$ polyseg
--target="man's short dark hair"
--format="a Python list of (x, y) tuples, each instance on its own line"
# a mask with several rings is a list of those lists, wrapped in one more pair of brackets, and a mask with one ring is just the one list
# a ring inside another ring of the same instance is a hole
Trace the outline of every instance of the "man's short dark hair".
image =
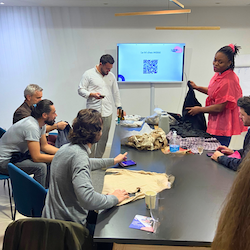
[(104, 66), (106, 63), (114, 64), (114, 59), (110, 54), (107, 54), (103, 55), (100, 59), (100, 64), (101, 62)]
[(246, 115), (250, 115), (250, 96), (245, 96), (240, 98), (239, 98), (237, 102), (237, 104), (239, 107), (244, 109), (244, 111), (248, 114)]
[(41, 100), (41, 101), (37, 103), (36, 107), (34, 107), (31, 113), (31, 116), (35, 118), (36, 119), (41, 118), (43, 113), (49, 114), (51, 111), (51, 107), (53, 104), (53, 102), (47, 99), (45, 99)]
[(101, 115), (97, 110), (91, 109), (83, 109), (78, 112), (77, 116), (74, 120), (73, 122), (72, 129), (69, 134), (69, 139), (72, 144), (84, 145), (85, 144), (90, 143), (92, 144), (96, 142), (96, 139), (102, 129), (103, 122), (102, 119)]

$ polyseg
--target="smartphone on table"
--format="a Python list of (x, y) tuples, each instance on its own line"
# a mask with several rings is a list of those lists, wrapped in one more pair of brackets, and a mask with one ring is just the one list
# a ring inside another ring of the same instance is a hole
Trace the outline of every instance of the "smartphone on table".
[(206, 155), (209, 157), (210, 157), (215, 153), (213, 152), (208, 152)]
[(136, 165), (136, 162), (132, 160), (126, 160), (128, 161), (123, 161), (118, 164), (122, 167), (127, 167)]

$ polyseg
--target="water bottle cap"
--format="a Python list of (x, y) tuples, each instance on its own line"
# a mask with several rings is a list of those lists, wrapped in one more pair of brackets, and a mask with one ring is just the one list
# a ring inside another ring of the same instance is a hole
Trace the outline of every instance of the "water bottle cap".
[(168, 115), (169, 114), (165, 111), (162, 111), (161, 114), (161, 116), (167, 117)]

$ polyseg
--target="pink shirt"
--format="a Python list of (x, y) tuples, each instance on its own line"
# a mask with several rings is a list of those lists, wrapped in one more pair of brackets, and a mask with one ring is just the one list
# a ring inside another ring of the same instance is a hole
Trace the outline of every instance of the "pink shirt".
[(241, 88), (239, 84), (239, 79), (237, 75), (230, 69), (221, 74), (216, 72), (210, 81), (208, 88), (208, 96), (206, 100), (206, 106), (227, 102), (225, 109), (219, 113), (210, 113), (208, 119), (208, 123), (207, 132), (210, 134), (220, 136), (229, 136), (241, 134), (242, 131), (246, 131), (248, 127), (244, 127), (242, 120), (239, 117), (239, 108), (237, 105), (237, 100), (242, 96), (242, 92)]

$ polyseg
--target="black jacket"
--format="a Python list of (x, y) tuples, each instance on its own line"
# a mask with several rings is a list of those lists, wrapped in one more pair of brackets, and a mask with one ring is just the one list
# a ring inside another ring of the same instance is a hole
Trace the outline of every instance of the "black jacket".
[(237, 171), (238, 168), (240, 164), (244, 158), (247, 154), (250, 149), (250, 131), (249, 129), (246, 135), (244, 140), (243, 149), (238, 150), (241, 156), (241, 159), (233, 158), (229, 157), (225, 155), (218, 157), (218, 162), (223, 165), (232, 170)]
[(183, 106), (182, 112), (183, 120), (184, 122), (188, 121), (192, 124), (192, 128), (195, 129), (199, 129), (205, 131), (207, 129), (205, 117), (203, 113), (200, 113), (194, 116), (189, 115), (188, 112), (189, 110), (186, 109), (187, 107), (202, 106), (198, 101), (195, 96), (194, 90), (193, 89), (189, 82), (188, 83), (189, 90), (188, 92), (185, 99)]
[(71, 129), (71, 126), (68, 124), (65, 128), (64, 130), (58, 130), (58, 134), (55, 142), (55, 146), (58, 148), (59, 148), (63, 145), (69, 143), (68, 136), (69, 133)]

